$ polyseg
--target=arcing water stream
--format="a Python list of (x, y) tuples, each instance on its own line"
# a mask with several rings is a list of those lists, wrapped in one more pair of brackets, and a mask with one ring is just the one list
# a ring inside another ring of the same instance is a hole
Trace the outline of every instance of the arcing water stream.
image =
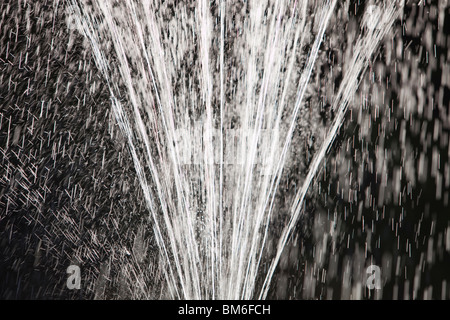
[[(272, 216), (277, 214), (275, 197), (287, 160), (294, 130), (303, 125), (298, 113), (304, 106), (304, 98), (319, 52), (336, 5), (336, 1), (285, 1), (245, 2), (239, 17), (228, 18), (236, 7), (224, 1), (174, 4), (171, 9), (172, 17), (167, 18), (157, 2), (128, 0), (115, 3), (102, 1), (85, 2), (73, 0), (70, 7), (77, 28), (89, 42), (97, 65), (108, 84), (115, 118), (127, 140), (149, 213), (154, 221), (154, 228), (172, 298), (194, 299), (248, 299), (254, 297), (265, 298), (275, 269), (287, 241), (301, 214), (305, 195), (341, 125), (349, 103), (376, 48), (398, 18), (402, 5), (396, 1), (385, 1), (376, 22), (359, 35), (353, 49), (351, 62), (332, 101), (332, 109), (336, 115), (328, 128), (309, 167), (307, 175), (292, 202), (288, 222), (284, 227), (261, 289), (256, 285), (265, 246)], [(242, 136), (225, 139), (232, 118), (237, 118)], [(200, 154), (199, 163), (190, 165), (181, 154)], [(235, 142), (235, 163), (224, 165), (224, 158), (233, 148)], [(230, 81), (231, 73), (240, 76), (237, 85)], [(183, 132), (184, 143), (177, 142), (177, 130)], [(233, 50), (225, 47), (233, 36)], [(230, 36), (230, 24), (238, 34)], [(270, 134), (261, 134), (262, 130), (269, 130)]]

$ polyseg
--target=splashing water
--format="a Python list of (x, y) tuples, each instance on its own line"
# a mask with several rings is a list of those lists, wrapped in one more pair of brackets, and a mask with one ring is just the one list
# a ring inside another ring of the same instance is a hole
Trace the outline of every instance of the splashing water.
[[(318, 55), (328, 28), (332, 23), (337, 1), (247, 1), (242, 7), (223, 1), (210, 2), (205, 0), (174, 5), (165, 11), (157, 1), (99, 1), (71, 0), (69, 11), (76, 29), (83, 34), (93, 52), (97, 67), (101, 71), (108, 86), (114, 116), (126, 140), (154, 227), (156, 237), (170, 294), (174, 298), (199, 299), (235, 299), (266, 298), (273, 275), (284, 248), (302, 212), (306, 193), (341, 125), (348, 106), (372, 55), (399, 15), (402, 5), (401, 1), (382, 1), (375, 11), (379, 19), (367, 18), (371, 26), (363, 29), (354, 44), (350, 67), (344, 70), (343, 78), (331, 104), (336, 117), (324, 132), (317, 129), (319, 147), (290, 206), (288, 222), (284, 225), (273, 257), (266, 257), (264, 251), (274, 215), (278, 214), (276, 196), (284, 170), (292, 163), (289, 152), (295, 129), (305, 125), (299, 117)], [(261, 273), (261, 264), (266, 258), (270, 262), (260, 287), (257, 280)]]

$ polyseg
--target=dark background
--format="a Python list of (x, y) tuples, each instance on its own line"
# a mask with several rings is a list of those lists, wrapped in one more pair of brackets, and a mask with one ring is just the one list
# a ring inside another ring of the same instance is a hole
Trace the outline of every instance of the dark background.
[[(142, 198), (130, 156), (117, 128), (110, 125), (110, 97), (90, 55), (83, 47), (81, 36), (75, 36), (66, 29), (64, 1), (56, 8), (53, 1), (0, 1), (0, 298), (9, 299), (161, 298), (161, 275), (148, 265), (158, 265), (158, 255), (144, 205), (135, 199)], [(386, 95), (383, 105), (369, 99), (366, 105), (352, 104), (353, 115), (360, 113), (370, 121), (368, 134), (357, 117), (348, 116), (307, 199), (305, 213), (284, 254), (271, 288), (269, 299), (350, 299), (352, 287), (364, 282), (362, 275), (369, 264), (382, 266), (384, 288), (378, 297), (385, 299), (419, 298), (448, 299), (450, 274), (449, 246), (445, 244), (450, 231), (449, 186), (448, 180), (450, 123), (449, 102), (449, 83), (442, 83), (443, 72), (448, 72), (450, 9), (445, 9), (445, 16), (431, 14), (439, 2), (427, 2), (422, 6), (407, 2), (402, 20), (396, 23), (391, 37), (387, 37), (375, 56), (358, 93), (362, 96), (372, 94), (376, 87), (370, 79), (375, 76), (382, 85), (377, 86)], [(347, 20), (330, 32), (338, 37), (362, 21), (366, 1), (350, 1)], [(127, 272), (137, 266), (147, 266), (142, 276), (148, 285), (148, 295), (134, 294)], [(81, 265), (83, 289), (71, 291), (66, 288), (66, 269), (71, 264)], [(333, 58), (333, 64), (340, 64), (338, 52), (348, 45), (343, 39), (340, 47), (328, 47), (325, 41), (321, 49)], [(135, 237), (146, 239), (147, 254), (138, 261), (128, 251), (138, 250)], [(386, 168), (377, 172), (377, 147), (386, 151)], [(325, 126), (332, 118), (332, 110), (322, 112), (318, 108)], [(330, 221), (336, 221), (336, 235), (324, 239), (330, 228)], [(401, 100), (402, 91), (415, 93), (416, 99)], [(440, 155), (438, 170), (432, 167), (433, 153)], [(375, 292), (363, 289), (363, 298), (376, 298)], [(419, 172), (421, 156), (427, 159), (424, 172)], [(293, 174), (302, 175), (306, 169), (292, 167)], [(436, 48), (436, 56), (426, 47), (429, 40)], [(406, 162), (415, 170), (405, 177)], [(349, 190), (357, 191), (357, 197), (348, 200)], [(417, 100), (420, 95), (424, 96), (422, 113)], [(437, 196), (437, 179), (441, 181), (441, 197)], [(324, 260), (318, 265), (317, 254), (324, 252)], [(313, 143), (307, 153), (312, 154), (319, 146)], [(395, 178), (400, 167), (403, 171), (402, 179)], [(289, 184), (284, 193), (294, 193)], [(386, 184), (381, 184), (384, 174), (388, 176)], [(74, 37), (71, 46), (67, 45), (69, 37)], [(330, 107), (322, 101), (321, 110)], [(421, 73), (424, 77), (423, 84), (418, 81)], [(343, 80), (336, 76), (336, 86)], [(312, 160), (305, 154), (304, 163)], [(406, 108), (412, 110), (405, 119)], [(397, 45), (404, 49), (398, 55)], [(446, 293), (442, 288), (446, 280)], [(344, 7), (338, 4), (337, 12)]]

